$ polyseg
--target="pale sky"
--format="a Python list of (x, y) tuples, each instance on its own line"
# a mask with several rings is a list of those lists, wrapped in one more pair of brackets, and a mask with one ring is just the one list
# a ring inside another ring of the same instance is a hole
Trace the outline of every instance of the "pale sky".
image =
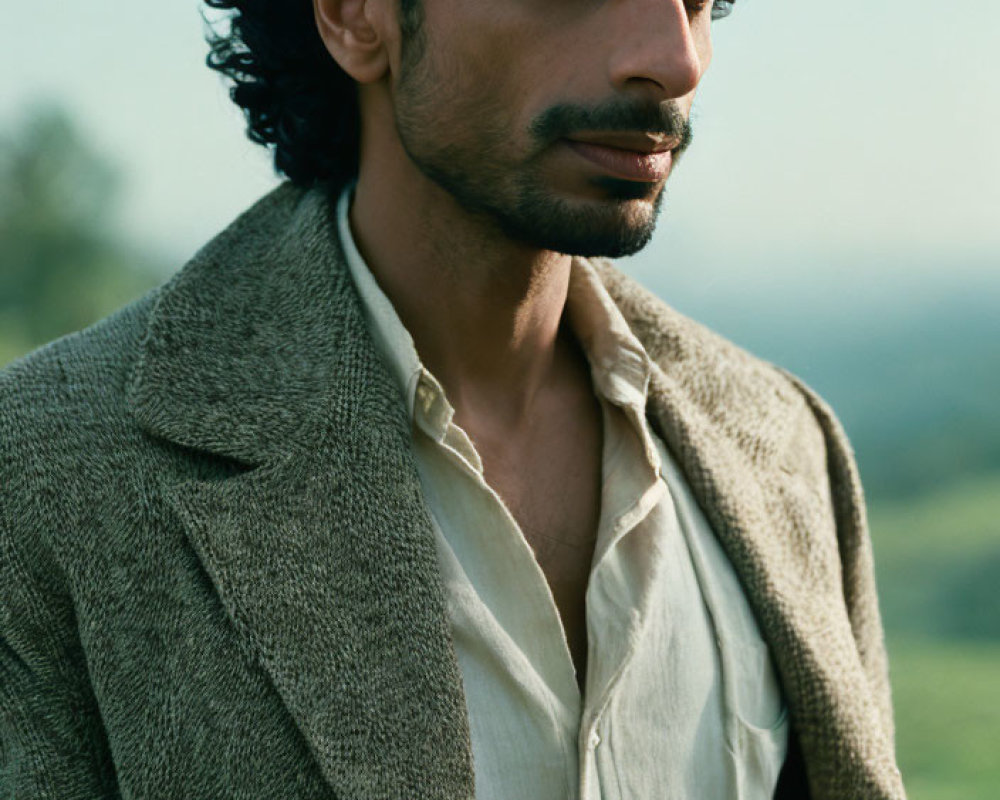
[[(671, 281), (721, 288), (784, 280), (837, 280), (882, 264), (886, 276), (939, 270), (956, 276), (1000, 269), (1000, 2), (985, 0), (954, 4), (931, 0), (881, 0), (877, 3), (787, 0), (739, 0), (731, 17), (715, 24), (715, 57), (695, 108), (696, 142), (670, 182), (668, 202), (655, 240), (629, 267), (661, 288)], [(50, 100), (67, 106), (95, 146), (126, 168), (122, 224), (129, 237), (180, 265), (217, 230), (275, 182), (265, 151), (244, 140), (241, 120), (216, 75), (205, 68), (199, 5), (193, 0), (90, 0), (82, 4), (37, 0), (6, 4), (0, 26), (0, 128), (9, 127), (28, 103)]]

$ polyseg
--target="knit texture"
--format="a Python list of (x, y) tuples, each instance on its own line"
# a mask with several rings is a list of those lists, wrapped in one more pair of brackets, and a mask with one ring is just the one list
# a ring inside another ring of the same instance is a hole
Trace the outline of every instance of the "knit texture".
[[(457, 800), (474, 796), (471, 748), (461, 680), (450, 636), (430, 522), (412, 457), (406, 409), (368, 334), (341, 252), (328, 196), (283, 185), (246, 212), (165, 286), (79, 334), (56, 341), (0, 372), (0, 798), (300, 798)], [(807, 387), (672, 310), (604, 263), (601, 276), (655, 362), (648, 415), (680, 465), (743, 583), (774, 656), (797, 738), (796, 754), (814, 800), (904, 798), (893, 752), (891, 705), (862, 495), (850, 447), (833, 414)]]

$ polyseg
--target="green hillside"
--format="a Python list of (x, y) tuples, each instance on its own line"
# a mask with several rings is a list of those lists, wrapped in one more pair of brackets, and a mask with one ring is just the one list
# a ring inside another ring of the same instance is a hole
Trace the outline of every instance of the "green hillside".
[(873, 505), (870, 519), (883, 614), (888, 629), (900, 635), (1000, 642), (1000, 473), (967, 480), (952, 487), (911, 499)]
[[(868, 496), (881, 606), (890, 645), (900, 761), (912, 800), (994, 800), (1000, 796), (1000, 418), (995, 407), (1000, 388), (1000, 279), (995, 268), (979, 270), (977, 280), (955, 280), (956, 266), (940, 263), (931, 279), (882, 280), (879, 292), (869, 278), (823, 286), (804, 273), (797, 286), (788, 277), (732, 286), (703, 281), (694, 264), (686, 296), (679, 263), (668, 277), (659, 269), (648, 284), (681, 309), (754, 352), (799, 374), (831, 403), (851, 436)], [(31, 348), (98, 319), (162, 278), (167, 270), (121, 241), (113, 224), (114, 170), (80, 138), (68, 119), (45, 112), (18, 131), (0, 134), (0, 366)], [(880, 265), (873, 263), (856, 274), (881, 275)]]
[(1000, 474), (984, 476), (911, 500), (875, 504), (870, 515), (882, 609), (888, 634), (896, 714), (899, 761), (911, 800), (994, 800), (1000, 793)]
[(1000, 643), (943, 643), (931, 640), (890, 640), (891, 675), (893, 684), (896, 715), (898, 757), (910, 800), (995, 800), (1000, 792)]
[[(651, 271), (648, 284), (672, 304), (756, 354), (795, 373), (819, 392), (836, 411), (856, 450), (866, 491), (872, 499), (915, 497), (965, 479), (1000, 470), (1000, 418), (996, 406), (1000, 380), (1000, 260), (995, 254), (984, 256), (978, 268), (962, 270), (959, 262), (939, 261), (893, 280), (882, 276), (888, 266), (874, 261), (850, 265), (863, 282), (832, 278), (839, 272), (828, 262), (815, 280), (809, 272), (780, 282), (765, 278), (777, 267), (762, 265), (760, 286), (716, 284), (697, 292), (696, 278), (687, 279), (695, 286), (678, 286), (678, 267), (667, 277)], [(694, 265), (689, 265), (693, 276), (701, 275)]]

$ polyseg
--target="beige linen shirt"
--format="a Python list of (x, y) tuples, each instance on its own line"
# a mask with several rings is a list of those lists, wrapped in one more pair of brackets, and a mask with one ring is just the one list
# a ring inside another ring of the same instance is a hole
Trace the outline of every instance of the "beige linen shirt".
[(601, 514), (586, 598), (588, 653), (585, 693), (581, 696), (557, 606), (530, 546), (503, 501), (484, 479), (482, 462), (471, 439), (453, 421), (454, 412), (437, 380), (422, 364), (412, 340), (357, 250), (349, 226), (350, 187), (337, 205), (340, 238), (372, 334), (405, 399), (412, 422), (414, 452), (425, 498), (431, 512), (452, 631), (467, 702), (478, 800), (764, 800), (772, 797), (787, 748), (787, 713), (766, 646), (734, 572), (666, 447), (650, 428), (645, 415), (650, 360), (587, 261), (573, 260), (567, 304), (568, 319), (588, 358), (604, 421)]

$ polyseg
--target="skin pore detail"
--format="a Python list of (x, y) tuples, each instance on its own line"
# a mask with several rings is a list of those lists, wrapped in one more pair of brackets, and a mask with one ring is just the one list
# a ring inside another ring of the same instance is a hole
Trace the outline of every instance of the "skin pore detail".
[[(552, 365), (568, 283), (570, 254), (616, 255), (637, 250), (649, 240), (662, 199), (665, 180), (624, 180), (573, 150), (566, 137), (581, 136), (600, 149), (602, 138), (619, 151), (634, 147), (633, 155), (668, 144), (673, 162), (691, 139), (687, 120), (695, 88), (710, 59), (710, 9), (692, 10), (678, 0), (634, 0), (624, 3), (583, 0), (497, 0), (420, 0), (418, 28), (404, 39), (396, 0), (316, 0), (321, 33), (335, 59), (358, 80), (362, 130), (357, 188), (350, 221), (363, 254), (412, 335), (422, 358), (446, 388), (460, 416), (465, 402), (481, 396), (482, 406), (527, 411)], [(380, 49), (378, 68), (356, 68), (358, 45)], [(352, 35), (338, 39), (323, 24), (324, 10)]]
[[(852, 445), (831, 406), (802, 379), (675, 308), (670, 296), (706, 275), (669, 234), (649, 257), (663, 300), (612, 259), (645, 246), (659, 218), (682, 205), (666, 184), (691, 145), (692, 101), (712, 55), (710, 24), (731, 6), (730, 0), (203, 0), (208, 67), (223, 76), (251, 141), (265, 148), (279, 181), (162, 282), (99, 321), (17, 358), (0, 376), (0, 751), (0, 796), (370, 798), (804, 800), (906, 800), (895, 750), (892, 688), (862, 481)], [(62, 181), (15, 199), (24, 220), (55, 219)], [(24, 178), (55, 176), (28, 146), (53, 120), (38, 119), (11, 153)], [(17, 253), (35, 275), (56, 226), (36, 225)], [(792, 301), (777, 285), (741, 298), (749, 312)], [(833, 332), (801, 324), (819, 356)], [(811, 34), (793, 23), (781, 35), (793, 42)], [(769, 188), (730, 186), (725, 198)]]
[(709, 8), (694, 11), (677, 0), (422, 0), (400, 26), (398, 0), (314, 0), (319, 28), (328, 50), (357, 82), (361, 125), (358, 175), (349, 219), (358, 249), (413, 340), (420, 359), (442, 385), (460, 426), (472, 441), (483, 463), (483, 476), (517, 522), (552, 590), (581, 689), (588, 655), (585, 595), (601, 512), (603, 415), (591, 381), (590, 365), (565, 315), (573, 256), (630, 254), (644, 246), (652, 235), (668, 175), (692, 138), (688, 118), (696, 87), (710, 58)]
[[(670, 163), (690, 140), (685, 107), (659, 82), (686, 91), (694, 80), (693, 65), (701, 66), (687, 34), (673, 36), (684, 49), (677, 68), (647, 69), (652, 78), (632, 77), (628, 65), (609, 57), (603, 69), (581, 70), (572, 58), (554, 57), (572, 47), (586, 63), (600, 63), (589, 54), (599, 51), (625, 4), (558, 2), (539, 10), (539, 4), (511, 2), (498, 11), (480, 6), (470, 13), (466, 2), (445, 3), (429, 3), (416, 58), (403, 55), (401, 72), (394, 84), (396, 125), (405, 152), (429, 178), (446, 188), (468, 212), (484, 212), (493, 218), (506, 237), (546, 249), (582, 255), (620, 256), (638, 251), (651, 237)], [(645, 154), (647, 162), (661, 155), (659, 174), (625, 181), (620, 170), (585, 169), (579, 151), (600, 144), (604, 137), (616, 152), (604, 147), (604, 161), (618, 159), (629, 150), (670, 146), (674, 153)], [(643, 3), (651, 14), (660, 16), (673, 4)], [(449, 6), (436, 33), (434, 10)], [(625, 15), (628, 33), (621, 40), (632, 41), (632, 14)], [(461, 27), (456, 27), (454, 5), (460, 8)], [(670, 53), (670, 35), (659, 42)]]

